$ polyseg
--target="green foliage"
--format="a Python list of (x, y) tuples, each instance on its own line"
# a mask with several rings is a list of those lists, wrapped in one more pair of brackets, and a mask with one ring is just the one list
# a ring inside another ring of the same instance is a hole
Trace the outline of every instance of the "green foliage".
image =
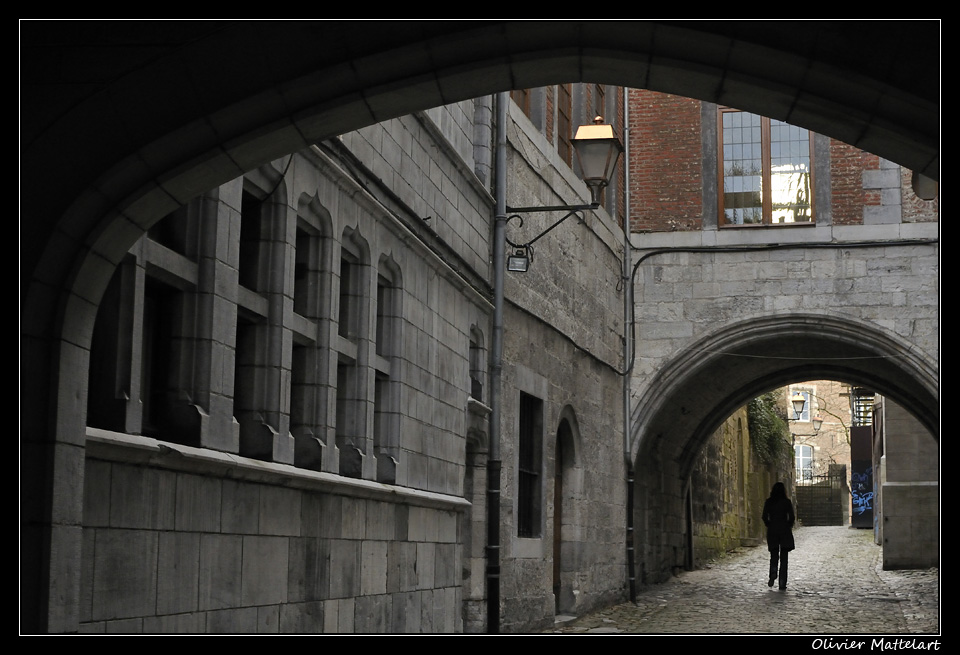
[(748, 418), (748, 427), (751, 445), (754, 451), (765, 464), (777, 464), (787, 457), (791, 457), (789, 437), (789, 428), (784, 407), (777, 399), (782, 395), (778, 389), (764, 394), (753, 399), (747, 404)]

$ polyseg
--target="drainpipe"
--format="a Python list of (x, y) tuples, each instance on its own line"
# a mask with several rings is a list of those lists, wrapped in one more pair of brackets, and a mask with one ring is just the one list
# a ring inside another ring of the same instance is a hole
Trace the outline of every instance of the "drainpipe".
[(504, 295), (506, 206), (506, 151), (507, 105), (509, 98), (508, 93), (499, 93), (496, 98), (496, 118), (497, 140), (495, 156), (495, 188), (496, 210), (494, 227), (493, 264), (494, 309), (490, 367), (491, 379), (489, 449), (487, 468), (487, 535), (486, 558), (487, 606), (487, 633), (499, 633), (500, 621), (499, 607), (500, 601), (500, 503), (501, 457), (500, 451), (501, 429), (501, 383), (503, 348), (503, 317)]
[(628, 90), (624, 89), (623, 105), (624, 127), (624, 158), (625, 198), (623, 229), (623, 272), (622, 270), (624, 324), (623, 339), (624, 369), (626, 373), (623, 377), (623, 442), (626, 472), (627, 489), (626, 508), (626, 541), (628, 572), (629, 596), (631, 602), (636, 603), (635, 555), (634, 536), (634, 513), (633, 502), (635, 474), (630, 450), (631, 423), (630, 413), (632, 371), (634, 358), (633, 347), (633, 293), (631, 256), (632, 252), (630, 219), (630, 178), (629, 95)]

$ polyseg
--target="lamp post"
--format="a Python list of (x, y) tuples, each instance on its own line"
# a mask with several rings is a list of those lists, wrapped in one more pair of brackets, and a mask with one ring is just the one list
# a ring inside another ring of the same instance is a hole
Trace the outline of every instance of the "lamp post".
[(512, 247), (512, 254), (507, 256), (507, 270), (513, 272), (526, 272), (533, 257), (533, 244), (548, 233), (572, 216), (577, 215), (582, 223), (582, 211), (597, 210), (601, 205), (601, 194), (611, 181), (619, 158), (624, 149), (622, 142), (615, 134), (612, 125), (604, 124), (602, 117), (596, 116), (592, 125), (583, 125), (579, 127), (572, 143), (581, 174), (591, 193), (591, 200), (590, 204), (522, 207), (506, 207), (506, 211), (510, 214), (505, 221), (518, 219), (522, 227), (523, 221), (521, 214), (528, 213), (566, 212), (566, 214), (530, 240), (523, 243), (515, 243), (507, 237), (505, 241)]
[[(591, 191), (591, 203), (587, 205), (575, 205), (509, 208), (506, 204), (506, 128), (508, 93), (500, 93), (497, 98), (496, 199), (496, 214), (494, 220), (493, 263), (493, 281), (494, 301), (490, 367), (491, 379), (489, 449), (488, 453), (486, 574), (487, 590), (487, 632), (499, 633), (500, 561), (500, 479), (502, 462), (500, 453), (501, 393), (503, 334), (504, 280), (506, 270), (523, 272), (528, 269), (532, 252), (531, 244), (571, 216), (580, 212), (599, 208), (600, 193), (608, 185), (623, 145), (614, 135), (612, 127), (595, 118), (593, 126), (581, 126), (572, 141), (584, 179)], [(506, 224), (514, 216), (522, 222), (521, 213), (563, 211), (565, 215), (530, 241), (522, 244), (516, 244), (506, 239)], [(508, 242), (514, 250), (508, 258), (505, 251)]]

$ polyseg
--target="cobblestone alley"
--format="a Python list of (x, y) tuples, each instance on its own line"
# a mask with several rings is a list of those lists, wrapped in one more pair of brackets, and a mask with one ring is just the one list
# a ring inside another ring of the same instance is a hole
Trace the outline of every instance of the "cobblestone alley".
[[(881, 549), (872, 542), (872, 531), (838, 527), (801, 527), (795, 531), (797, 547), (790, 557), (788, 589), (767, 588), (768, 552), (765, 546), (739, 549), (702, 570), (685, 572), (661, 585), (654, 585), (639, 591), (636, 605), (626, 603), (563, 623), (547, 632), (575, 633), (734, 634), (802, 634), (830, 638), (812, 642), (814, 648), (870, 649), (871, 637), (881, 638), (887, 650), (933, 648), (939, 631), (939, 570), (903, 571), (882, 571), (880, 564)], [(926, 634), (928, 638), (897, 640), (897, 636)], [(863, 635), (866, 643), (860, 648), (850, 635)]]

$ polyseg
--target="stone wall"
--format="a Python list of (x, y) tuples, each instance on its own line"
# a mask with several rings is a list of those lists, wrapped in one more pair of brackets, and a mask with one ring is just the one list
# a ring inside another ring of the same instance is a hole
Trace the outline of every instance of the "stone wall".
[(749, 498), (747, 494), (750, 456), (746, 412), (742, 409), (726, 420), (704, 447), (691, 475), (690, 483), (692, 526), (692, 565), (698, 568), (708, 561), (740, 546), (752, 536), (747, 533), (748, 526)]
[(664, 355), (677, 352), (682, 344), (718, 329), (725, 323), (737, 323), (751, 316), (808, 312), (872, 322), (912, 343), (935, 360), (938, 352), (937, 248), (934, 244), (863, 248), (804, 249), (801, 242), (797, 248), (754, 252), (725, 251), (688, 253), (678, 244), (675, 253), (666, 250), (641, 264), (636, 290), (638, 320), (644, 324), (635, 373), (634, 395), (639, 395), (663, 363)]
[(690, 563), (696, 568), (741, 546), (754, 546), (764, 543), (765, 531), (761, 518), (763, 504), (774, 482), (783, 481), (791, 488), (792, 472), (792, 459), (785, 459), (782, 466), (764, 463), (751, 448), (746, 408), (741, 408), (725, 420), (705, 445), (695, 465), (690, 482), (691, 538), (692, 552)]
[(81, 633), (222, 633), (453, 632), (461, 630), (458, 514), (468, 507), (462, 499), (343, 479), (337, 476), (226, 456), (184, 446), (171, 448), (153, 440), (92, 430), (89, 435), (83, 525)]

